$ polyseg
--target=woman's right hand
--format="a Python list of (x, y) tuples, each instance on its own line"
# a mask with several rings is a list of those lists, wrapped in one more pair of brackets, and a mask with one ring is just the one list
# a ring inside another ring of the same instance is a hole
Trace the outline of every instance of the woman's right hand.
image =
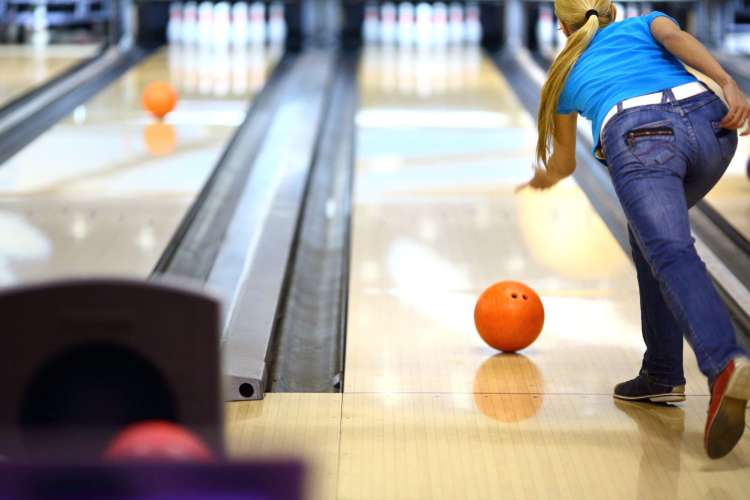
[(531, 180), (516, 187), (514, 192), (518, 193), (526, 188), (530, 188), (538, 190), (545, 190), (551, 188), (561, 180), (561, 177), (550, 173), (546, 169), (538, 167), (534, 167), (534, 174)]
[(745, 136), (750, 134), (750, 123), (747, 122), (750, 120), (750, 104), (745, 96), (733, 79), (721, 87), (727, 104), (730, 110), (720, 123), (720, 127), (734, 130), (745, 129), (740, 135)]

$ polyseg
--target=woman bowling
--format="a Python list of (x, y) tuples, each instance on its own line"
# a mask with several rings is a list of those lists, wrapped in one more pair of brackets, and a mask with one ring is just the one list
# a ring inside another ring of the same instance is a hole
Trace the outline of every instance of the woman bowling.
[[(643, 337), (647, 348), (637, 377), (614, 386), (614, 398), (643, 402), (677, 402), (685, 399), (682, 347), (683, 334), (694, 351), (701, 371), (707, 376), (711, 393), (704, 438), (705, 451), (713, 459), (729, 454), (744, 432), (746, 403), (750, 396), (750, 360), (737, 343), (730, 318), (694, 246), (689, 225), (688, 208), (703, 198), (722, 176), (737, 149), (737, 129), (747, 136), (750, 106), (734, 81), (695, 38), (680, 29), (676, 21), (659, 12), (614, 23), (617, 8), (608, 0), (557, 0), (554, 7), (568, 42), (553, 63), (542, 91), (538, 120), (537, 170), (525, 187), (547, 189), (575, 171), (576, 115), (581, 114), (593, 122), (594, 155), (606, 164), (628, 223), (630, 241), (639, 284)], [(728, 107), (684, 68), (683, 63), (702, 72), (720, 85)]]

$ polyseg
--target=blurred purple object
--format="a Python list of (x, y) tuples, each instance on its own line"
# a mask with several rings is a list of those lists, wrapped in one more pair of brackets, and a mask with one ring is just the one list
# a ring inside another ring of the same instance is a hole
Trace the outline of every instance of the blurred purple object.
[(94, 499), (123, 500), (127, 499), (148, 500), (194, 499), (211, 500), (301, 500), (305, 497), (303, 489), (304, 468), (298, 461), (259, 463), (187, 464), (69, 465), (36, 465), (0, 464), (0, 499), (29, 500), (59, 499), (64, 500)]

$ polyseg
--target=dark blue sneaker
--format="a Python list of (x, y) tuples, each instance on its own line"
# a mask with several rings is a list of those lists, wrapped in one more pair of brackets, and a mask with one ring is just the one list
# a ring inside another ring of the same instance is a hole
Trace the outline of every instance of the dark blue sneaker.
[(663, 385), (652, 381), (646, 374), (640, 374), (639, 376), (631, 380), (618, 384), (614, 390), (614, 397), (618, 399), (630, 401), (660, 403), (665, 403), (680, 402), (685, 400), (685, 385), (673, 386)]

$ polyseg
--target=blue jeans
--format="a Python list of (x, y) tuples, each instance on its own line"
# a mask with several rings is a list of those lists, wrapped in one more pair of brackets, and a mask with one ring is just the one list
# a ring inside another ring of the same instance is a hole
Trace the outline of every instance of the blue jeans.
[(602, 138), (602, 147), (616, 192), (628, 222), (633, 259), (636, 267), (640, 296), (642, 331), (646, 346), (641, 372), (659, 383), (671, 386), (685, 384), (682, 359), (682, 340), (683, 334), (694, 351), (701, 371), (712, 381), (731, 359), (741, 353), (728, 312), (709, 277), (705, 266), (696, 251), (689, 224), (688, 209), (704, 197), (723, 175), (735, 152), (738, 138), (736, 133), (718, 126), (728, 109), (717, 96), (709, 91), (678, 102), (668, 89), (661, 103), (622, 110), (608, 122)]

